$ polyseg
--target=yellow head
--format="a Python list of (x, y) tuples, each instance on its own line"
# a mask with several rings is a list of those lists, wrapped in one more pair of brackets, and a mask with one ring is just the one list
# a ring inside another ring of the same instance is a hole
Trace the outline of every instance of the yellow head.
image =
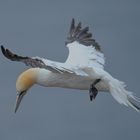
[(18, 78), (16, 83), (17, 95), (15, 110), (15, 112), (16, 112), (24, 95), (26, 94), (28, 89), (33, 86), (36, 82), (39, 69), (37, 68), (33, 68), (29, 69), (20, 74)]

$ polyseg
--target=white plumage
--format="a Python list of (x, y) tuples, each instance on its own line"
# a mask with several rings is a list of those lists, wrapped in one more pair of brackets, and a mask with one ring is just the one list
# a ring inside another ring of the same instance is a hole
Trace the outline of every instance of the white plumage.
[(110, 93), (118, 103), (123, 104), (126, 106), (129, 106), (139, 112), (140, 108), (134, 103), (140, 100), (132, 94), (133, 93), (126, 90), (124, 83), (112, 77), (109, 73), (104, 70), (105, 59), (100, 47), (96, 41), (92, 38), (92, 34), (88, 32), (88, 27), (81, 29), (81, 22), (76, 26), (73, 18), (71, 25), (69, 33), (67, 39), (66, 46), (69, 50), (69, 54), (67, 60), (63, 63), (53, 61), (39, 57), (24, 57), (14, 54), (10, 51), (1, 46), (2, 52), (4, 56), (13, 61), (20, 61), (33, 68), (30, 69), (22, 73), (19, 77), (17, 81), (17, 88), (18, 94), (15, 111), (15, 113), (23, 97), (28, 89), (34, 84), (38, 84), (43, 86), (52, 87), (59, 87), (86, 90), (92, 89), (91, 86), (97, 79), (101, 80), (95, 85), (94, 90), (101, 91), (105, 91)]
[(76, 41), (75, 41), (71, 43), (67, 45), (67, 46), (69, 50), (69, 54), (67, 59), (65, 63), (66, 64), (69, 66), (73, 66), (86, 67), (96, 67), (103, 68), (105, 62), (103, 53), (96, 50), (92, 45), (88, 46), (88, 47), (82, 44), (81, 44)]

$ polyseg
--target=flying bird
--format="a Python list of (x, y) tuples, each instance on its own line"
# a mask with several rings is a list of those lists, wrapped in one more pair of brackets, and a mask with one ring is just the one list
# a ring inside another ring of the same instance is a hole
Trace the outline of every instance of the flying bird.
[(16, 112), (24, 96), (31, 87), (35, 84), (48, 87), (59, 87), (76, 89), (83, 90), (89, 90), (89, 96), (91, 101), (96, 98), (99, 91), (109, 92), (114, 98), (117, 102), (126, 106), (130, 106), (137, 111), (140, 112), (140, 108), (137, 104), (137, 102), (140, 102), (139, 98), (133, 95), (133, 93), (125, 89), (125, 83), (114, 78), (106, 71), (104, 69), (105, 60), (104, 55), (99, 44), (95, 40), (92, 36), (92, 33), (89, 32), (89, 27), (82, 28), (81, 22), (75, 25), (75, 21), (73, 18), (72, 20), (65, 45), (69, 50), (69, 55), (64, 63), (52, 61), (41, 57), (35, 57), (21, 56), (16, 54), (12, 52), (8, 49), (5, 49), (3, 45), (1, 45), (1, 50), (4, 56), (9, 59), (13, 61), (17, 61), (22, 62), (31, 67), (19, 75), (16, 82), (17, 97), (16, 99), (15, 112)]

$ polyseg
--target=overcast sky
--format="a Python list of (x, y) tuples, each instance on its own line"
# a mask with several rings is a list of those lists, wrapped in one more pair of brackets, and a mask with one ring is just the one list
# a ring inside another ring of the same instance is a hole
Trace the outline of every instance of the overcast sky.
[[(64, 62), (68, 55), (68, 51), (64, 44), (71, 20), (74, 16), (77, 22), (81, 21), (84, 26), (89, 26), (92, 33), (97, 42), (101, 45), (106, 58), (106, 62), (105, 69), (115, 77), (126, 82), (129, 90), (133, 91), (136, 95), (140, 97), (139, 73), (140, 71), (140, 0), (68, 0), (70, 1), (62, 0), (58, 1), (50, 0), (0, 0), (0, 44), (1, 44), (19, 54), (31, 56), (41, 56), (53, 60)], [(139, 114), (130, 108), (120, 105), (107, 93), (99, 93), (95, 101), (90, 102), (89, 99), (88, 91), (83, 91), (58, 88), (50, 88), (35, 86), (30, 90), (28, 95), (24, 99), (17, 113), (14, 115), (14, 107), (16, 95), (15, 83), (19, 74), (27, 68), (24, 64), (9, 61), (0, 53), (0, 127), (0, 140), (47, 140), (86, 140), (103, 140), (136, 140), (140, 139), (140, 114)]]

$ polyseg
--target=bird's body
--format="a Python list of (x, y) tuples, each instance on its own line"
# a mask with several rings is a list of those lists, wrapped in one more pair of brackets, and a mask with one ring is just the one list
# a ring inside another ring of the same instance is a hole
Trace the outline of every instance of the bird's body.
[(126, 91), (124, 83), (114, 78), (107, 72), (104, 69), (105, 60), (104, 55), (98, 43), (92, 38), (92, 34), (88, 32), (88, 27), (81, 29), (81, 22), (75, 27), (75, 22), (73, 18), (71, 25), (69, 33), (67, 38), (66, 45), (69, 50), (69, 54), (67, 60), (63, 63), (52, 61), (44, 58), (38, 57), (25, 57), (19, 56), (6, 49), (1, 45), (1, 49), (4, 56), (13, 61), (19, 61), (24, 63), (29, 66), (33, 67), (23, 72), (18, 78), (16, 84), (17, 92), (18, 92), (15, 111), (16, 112), (21, 101), (23, 97), (26, 93), (29, 88), (35, 84), (38, 84), (42, 86), (51, 87), (57, 87), (77, 89), (84, 90), (89, 90), (90, 100), (95, 99), (96, 95), (97, 95), (98, 91), (102, 91), (109, 92), (114, 98), (117, 101), (121, 104), (131, 107), (137, 111), (140, 111), (140, 108), (133, 102), (139, 101), (137, 97), (134, 96), (132, 92)]
[[(37, 68), (32, 68), (27, 70), (28, 71), (33, 70), (38, 71), (37, 76), (37, 78), (36, 83), (42, 86), (51, 87), (57, 87), (68, 88), (84, 90), (89, 90), (90, 86), (91, 83), (97, 79), (93, 77), (92, 78), (89, 76), (84, 76), (69, 74), (62, 74), (64, 75), (57, 73), (55, 73), (55, 74), (48, 70)], [(96, 85), (96, 88), (101, 91), (108, 91), (108, 87), (105, 82), (102, 81)]]

